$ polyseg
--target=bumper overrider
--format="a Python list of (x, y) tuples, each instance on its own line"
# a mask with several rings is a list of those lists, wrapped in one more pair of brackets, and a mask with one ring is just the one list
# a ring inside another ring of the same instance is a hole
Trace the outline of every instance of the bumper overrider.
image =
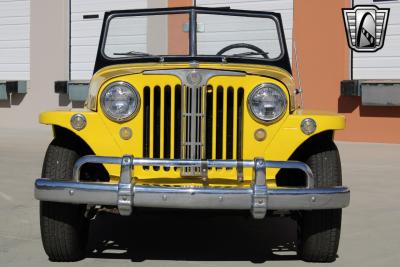
[[(350, 189), (341, 186), (322, 188), (314, 188), (314, 178), (309, 166), (304, 163), (295, 161), (269, 161), (258, 158), (251, 160), (236, 161), (232, 160), (173, 160), (133, 158), (132, 156), (116, 157), (84, 156), (77, 161), (74, 167), (73, 177), (71, 181), (40, 178), (35, 181), (35, 198), (42, 201), (47, 201), (78, 204), (103, 205), (117, 206), (121, 215), (130, 215), (133, 207), (201, 209), (249, 210), (255, 219), (261, 219), (265, 217), (267, 210), (306, 210), (335, 209), (348, 207), (350, 199)], [(253, 168), (253, 179), (251, 187), (171, 187), (144, 185), (137, 185), (132, 177), (132, 170), (135, 166), (200, 167), (205, 173), (210, 167), (233, 168)], [(266, 168), (297, 169), (301, 170), (307, 175), (307, 187), (301, 188), (269, 189), (266, 182)], [(121, 164), (120, 180), (118, 184), (86, 182), (79, 181), (81, 167), (87, 163), (110, 164)]]

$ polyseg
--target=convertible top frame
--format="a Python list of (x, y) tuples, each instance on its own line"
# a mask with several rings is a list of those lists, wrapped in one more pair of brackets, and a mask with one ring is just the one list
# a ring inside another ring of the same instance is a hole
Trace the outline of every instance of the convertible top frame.
[[(176, 8), (139, 9), (135, 10), (121, 10), (105, 12), (101, 34), (98, 48), (96, 61), (94, 69), (94, 73), (103, 68), (112, 65), (119, 64), (161, 62), (189, 62), (196, 61), (201, 62), (230, 63), (253, 64), (269, 65), (279, 67), (291, 73), (292, 72), (286, 44), (281, 16), (279, 13), (258, 11), (240, 10), (225, 8), (187, 7), (180, 7)], [(189, 14), (189, 55), (157, 56), (130, 57), (124, 58), (112, 58), (108, 57), (103, 53), (110, 20), (115, 17), (134, 16), (166, 15), (171, 14), (185, 14)], [(250, 17), (269, 18), (274, 20), (277, 25), (278, 36), (280, 40), (281, 52), (280, 56), (275, 59), (258, 58), (223, 56), (203, 56), (197, 54), (197, 14), (207, 14)]]

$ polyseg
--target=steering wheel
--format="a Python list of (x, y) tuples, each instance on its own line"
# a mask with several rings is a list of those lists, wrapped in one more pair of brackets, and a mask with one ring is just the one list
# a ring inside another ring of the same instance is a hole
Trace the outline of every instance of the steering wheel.
[(233, 49), (244, 48), (252, 50), (258, 53), (264, 57), (264, 58), (269, 59), (268, 55), (269, 54), (260, 48), (254, 45), (246, 43), (237, 43), (235, 44), (229, 45), (220, 50), (217, 54), (219, 56), (221, 56), (228, 51)]

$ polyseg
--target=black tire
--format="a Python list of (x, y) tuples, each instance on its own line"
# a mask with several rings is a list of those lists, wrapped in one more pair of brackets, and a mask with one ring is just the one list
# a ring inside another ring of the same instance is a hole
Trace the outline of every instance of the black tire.
[[(332, 262), (336, 259), (340, 236), (341, 224), (341, 219), (342, 209), (333, 209), (331, 210), (321, 210), (305, 211), (301, 212), (300, 217), (298, 222), (299, 232), (298, 253), (302, 260), (309, 262)], [(325, 187), (338, 186), (342, 185), (341, 165), (339, 153), (337, 148), (333, 141), (329, 140), (323, 140), (319, 139), (319, 142), (309, 147), (310, 150), (306, 162), (313, 171), (315, 179), (315, 187)]]
[[(86, 205), (76, 205), (64, 203), (59, 203), (40, 201), (40, 222), (42, 241), (44, 249), (46, 253), (51, 261), (57, 261), (68, 262), (81, 260), (85, 257), (86, 251), (86, 247), (88, 236), (88, 228), (89, 220), (85, 218)], [(73, 165), (79, 157), (77, 152), (58, 141), (54, 140), (49, 146), (46, 153), (41, 176), (45, 178), (66, 180), (72, 178)]]

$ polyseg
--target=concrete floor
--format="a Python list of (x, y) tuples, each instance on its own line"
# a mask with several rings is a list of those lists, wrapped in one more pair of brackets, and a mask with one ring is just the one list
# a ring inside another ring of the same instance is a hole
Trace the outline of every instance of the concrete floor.
[[(256, 264), (266, 266), (301, 266), (312, 265), (298, 260), (293, 250), (293, 242), (296, 238), (295, 223), (289, 219), (271, 219), (261, 222), (251, 220), (238, 216), (231, 216), (194, 214), (190, 215), (178, 214), (142, 214), (126, 218), (101, 213), (92, 224), (90, 236), (90, 244), (91, 252), (86, 259), (72, 266), (164, 266), (252, 266)], [(341, 241), (338, 259), (330, 266), (399, 266), (400, 258), (400, 145), (349, 143), (339, 143), (342, 159), (344, 183), (352, 188), (351, 206), (344, 210)], [(33, 196), (33, 183), (35, 178), (40, 176), (42, 162), (47, 144), (51, 141), (50, 131), (39, 130), (22, 132), (13, 130), (0, 129), (0, 266), (55, 266), (47, 258), (42, 248), (39, 227), (38, 203)], [(57, 266), (69, 265), (61, 263)]]

